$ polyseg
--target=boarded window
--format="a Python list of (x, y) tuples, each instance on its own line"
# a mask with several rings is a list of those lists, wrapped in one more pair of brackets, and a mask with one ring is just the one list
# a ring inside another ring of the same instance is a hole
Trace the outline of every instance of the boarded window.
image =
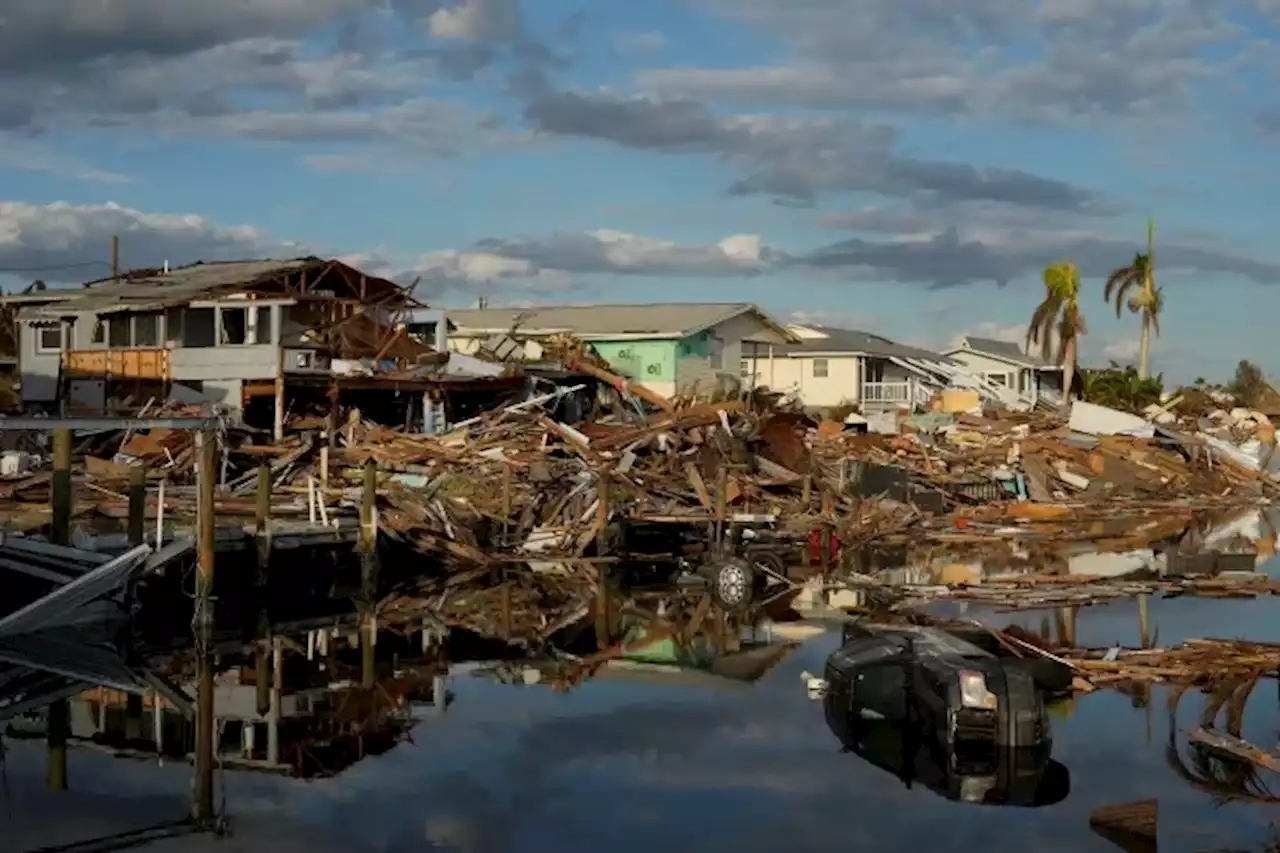
[(827, 358), (816, 358), (813, 360), (812, 371), (814, 378), (824, 378), (828, 377), (829, 367)]

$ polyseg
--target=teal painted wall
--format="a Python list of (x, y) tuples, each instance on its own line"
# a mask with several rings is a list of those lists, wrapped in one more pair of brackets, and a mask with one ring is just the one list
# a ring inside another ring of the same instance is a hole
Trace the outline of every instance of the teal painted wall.
[(624, 341), (596, 341), (591, 344), (592, 349), (612, 366), (614, 370), (640, 382), (649, 381), (675, 382), (677, 342), (667, 340), (628, 340)]
[(681, 358), (688, 357), (695, 357), (704, 358), (710, 356), (710, 334), (707, 330), (685, 338), (679, 342), (677, 357)]

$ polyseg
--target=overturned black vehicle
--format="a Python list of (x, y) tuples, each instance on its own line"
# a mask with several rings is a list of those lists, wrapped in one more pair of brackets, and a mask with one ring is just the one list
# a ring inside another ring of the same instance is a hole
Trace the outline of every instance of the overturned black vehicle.
[(846, 627), (842, 645), (826, 662), (824, 708), (828, 725), (846, 749), (891, 772), (909, 785), (916, 780), (947, 798), (976, 803), (1039, 806), (1062, 800), (1070, 788), (1066, 767), (1051, 759), (1052, 733), (1045, 707), (1045, 695), (1062, 690), (1071, 678), (1049, 660), (1002, 657), (978, 645), (982, 638), (931, 627), (855, 624)]

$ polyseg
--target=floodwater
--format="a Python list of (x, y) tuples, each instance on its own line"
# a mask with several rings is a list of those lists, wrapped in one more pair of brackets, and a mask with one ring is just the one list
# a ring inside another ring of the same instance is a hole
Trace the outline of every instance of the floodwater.
[[(1035, 809), (971, 804), (946, 799), (922, 785), (906, 786), (892, 774), (840, 749), (818, 703), (807, 698), (800, 673), (818, 673), (839, 635), (815, 636), (753, 686), (732, 689), (594, 681), (562, 694), (541, 685), (501, 685), (460, 672), (449, 676), (455, 700), (441, 716), (424, 707), (410, 742), (357, 763), (336, 778), (306, 781), (243, 772), (225, 773), (219, 786), (234, 835), (221, 841), (185, 838), (156, 842), (154, 850), (254, 850), (363, 851), (554, 851), (596, 846), (616, 851), (807, 851), (871, 849), (1104, 851), (1119, 849), (1089, 831), (1089, 813), (1100, 805), (1154, 797), (1160, 801), (1159, 850), (1260, 849), (1278, 812), (1269, 806), (1215, 801), (1215, 794), (1177, 775), (1167, 757), (1171, 721), (1159, 690), (1145, 709), (1123, 694), (1103, 691), (1080, 698), (1054, 717), (1054, 758), (1070, 772), (1070, 793), (1060, 802)], [(40, 743), (10, 741), (0, 813), (0, 851), (27, 850), (144, 826), (186, 814), (191, 780), (189, 766), (120, 759), (73, 748), (69, 761), (71, 791), (54, 795), (43, 791), (44, 751)], [(1151, 602), (1151, 619), (1163, 644), (1191, 636), (1239, 636), (1280, 640), (1280, 607), (1271, 602), (1183, 599)], [(1136, 605), (1128, 602), (1080, 611), (1077, 636), (1086, 643), (1137, 642)], [(1265, 683), (1248, 704), (1244, 735), (1265, 746), (1275, 744), (1280, 720), (1275, 686)], [(1200, 695), (1185, 698), (1175, 726), (1194, 726)], [(1018, 617), (1035, 626), (1039, 614)]]

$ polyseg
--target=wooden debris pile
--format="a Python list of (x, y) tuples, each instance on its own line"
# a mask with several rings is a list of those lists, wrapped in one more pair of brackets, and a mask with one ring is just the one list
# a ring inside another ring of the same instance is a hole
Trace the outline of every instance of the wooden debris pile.
[(920, 482), (950, 493), (980, 481), (1005, 483), (1008, 500), (1020, 498), (1042, 503), (1111, 504), (1194, 499), (1201, 504), (1255, 501), (1265, 486), (1257, 471), (1247, 469), (1223, 454), (1209, 452), (1194, 435), (1179, 439), (1086, 435), (1069, 431), (1059, 414), (994, 412), (982, 415), (960, 414), (944, 426), (902, 424), (900, 435), (858, 435), (847, 432), (819, 433), (817, 452), (826, 457), (852, 457), (908, 469)]
[(1053, 653), (1068, 662), (1095, 687), (1121, 683), (1157, 683), (1211, 689), (1223, 684), (1252, 684), (1262, 677), (1275, 677), (1280, 666), (1280, 644), (1240, 640), (1210, 639), (1191, 639), (1172, 647), (1152, 649), (1056, 649)]

